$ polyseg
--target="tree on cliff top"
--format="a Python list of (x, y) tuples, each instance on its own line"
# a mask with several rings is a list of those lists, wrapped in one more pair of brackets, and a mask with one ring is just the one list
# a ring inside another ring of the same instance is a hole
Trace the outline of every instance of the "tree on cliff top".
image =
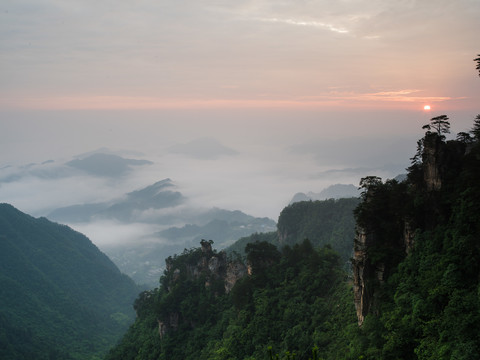
[(427, 129), (427, 134), (429, 133), (431, 129), (435, 130), (435, 132), (442, 138), (446, 137), (442, 134), (446, 134), (450, 133), (450, 126), (449, 119), (447, 115), (441, 115), (436, 117), (435, 117), (430, 120), (430, 124), (427, 124), (422, 127), (422, 129)]

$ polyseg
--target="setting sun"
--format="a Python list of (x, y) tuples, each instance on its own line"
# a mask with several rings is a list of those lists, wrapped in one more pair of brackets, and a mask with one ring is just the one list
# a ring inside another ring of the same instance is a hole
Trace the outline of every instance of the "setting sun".
[(422, 108), (426, 111), (427, 111), (431, 110), (431, 106), (430, 105), (426, 105)]

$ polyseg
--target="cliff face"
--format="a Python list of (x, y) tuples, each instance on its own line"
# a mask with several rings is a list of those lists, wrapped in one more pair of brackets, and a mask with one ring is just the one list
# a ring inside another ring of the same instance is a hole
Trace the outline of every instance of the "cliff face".
[(443, 147), (444, 143), (441, 141), (440, 137), (435, 134), (431, 134), (424, 137), (424, 150), (422, 155), (423, 169), (423, 180), (427, 190), (430, 191), (436, 191), (440, 190), (442, 185), (441, 172), (441, 165), (444, 154)]
[(376, 313), (378, 295), (389, 274), (398, 261), (391, 261), (391, 258), (383, 259), (376, 259), (372, 254), (374, 248), (378, 248), (380, 243), (391, 247), (390, 251), (393, 252), (398, 249), (401, 257), (406, 256), (411, 250), (413, 246), (414, 232), (410, 228), (409, 223), (405, 221), (403, 237), (398, 241), (388, 244), (381, 240), (374, 231), (368, 231), (363, 228), (358, 228), (354, 242), (354, 255), (352, 259), (354, 302), (359, 326), (362, 325), (366, 315), (370, 313)]
[(209, 287), (214, 280), (218, 280), (224, 283), (224, 288), (227, 293), (232, 289), (238, 279), (246, 275), (246, 266), (242, 263), (238, 261), (231, 261), (227, 260), (227, 254), (223, 251), (217, 253), (212, 250), (212, 242), (203, 240), (201, 242), (201, 252), (191, 261), (179, 264), (175, 264), (171, 257), (166, 260), (167, 277), (169, 278), (168, 286), (169, 290), (179, 281), (187, 279), (197, 279), (203, 276), (205, 280), (205, 286)]
[[(201, 240), (201, 248), (182, 255), (177, 258), (170, 258), (166, 259), (166, 272), (163, 284), (166, 288), (169, 295), (176, 297), (175, 292), (191, 292), (200, 283), (203, 288), (215, 297), (219, 296), (222, 292), (229, 293), (237, 281), (248, 273), (246, 267), (242, 262), (228, 260), (226, 253), (222, 251), (218, 253), (212, 250), (212, 241)], [(158, 328), (161, 338), (169, 330), (175, 331), (179, 326), (181, 322), (185, 322), (195, 328), (195, 321), (174, 306), (172, 308), (158, 318)]]
[(367, 287), (367, 279), (371, 278), (371, 274), (369, 274), (371, 267), (367, 265), (367, 250), (368, 237), (363, 229), (358, 229), (354, 244), (354, 255), (352, 260), (352, 264), (354, 283), (354, 301), (359, 326), (363, 323), (365, 315), (370, 311), (371, 305), (371, 300), (374, 298)]
[(466, 148), (464, 144), (455, 141), (445, 142), (443, 137), (435, 133), (427, 133), (421, 141), (422, 146), (421, 161), (410, 168), (412, 176), (402, 183), (391, 181), (375, 183), (367, 186), (362, 196), (363, 201), (356, 210), (357, 229), (354, 244), (354, 253), (352, 264), (354, 283), (354, 297), (359, 326), (363, 323), (365, 316), (370, 313), (376, 313), (378, 298), (382, 292), (382, 285), (395, 270), (398, 264), (413, 251), (416, 231), (432, 229), (437, 225), (448, 220), (452, 214), (444, 204), (445, 187), (449, 186), (460, 171)]

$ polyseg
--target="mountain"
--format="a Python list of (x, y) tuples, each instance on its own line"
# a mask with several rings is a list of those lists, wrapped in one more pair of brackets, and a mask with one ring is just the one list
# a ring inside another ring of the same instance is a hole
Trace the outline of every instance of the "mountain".
[(353, 263), (354, 298), (360, 330), (353, 340), (358, 345), (352, 358), (416, 359), (477, 359), (480, 352), (480, 304), (479, 300), (480, 280), (480, 178), (480, 114), (476, 120), (473, 130), (469, 133), (463, 133), (455, 140), (447, 141), (444, 134), (449, 132), (450, 125), (447, 116), (434, 117), (424, 128), (428, 130), (419, 142), (405, 181), (388, 180), (384, 182), (378, 177), (372, 176), (362, 179), (362, 201), (356, 211), (357, 230)]
[[(153, 358), (186, 359), (239, 358), (267, 358), (267, 344), (275, 347), (276, 351), (303, 350), (303, 355), (298, 359), (307, 359), (314, 344), (323, 346), (320, 353), (328, 359), (342, 358), (348, 341), (343, 327), (356, 325), (352, 288), (346, 281), (346, 264), (352, 255), (355, 230), (354, 210), (360, 201), (357, 197), (345, 199), (301, 202), (289, 205), (280, 213), (277, 231), (257, 233), (241, 238), (223, 251), (212, 250), (213, 241), (198, 240), (202, 248), (191, 246), (166, 259), (165, 272), (160, 277), (160, 288), (141, 293), (135, 303), (138, 318), (118, 346), (113, 349), (106, 359), (133, 359), (136, 353), (149, 353)], [(216, 239), (225, 230), (221, 225), (226, 219), (240, 221), (249, 218), (244, 214), (221, 211), (222, 219), (215, 221), (211, 235)], [(203, 227), (190, 225), (165, 231), (162, 235), (178, 238), (191, 236), (209, 227), (210, 223)], [(342, 252), (341, 258), (332, 248)]]
[(354, 197), (359, 197), (360, 193), (357, 187), (351, 184), (348, 185), (344, 184), (335, 184), (323, 189), (320, 193), (308, 192), (307, 194), (300, 192), (294, 195), (290, 203), (291, 204), (301, 201), (312, 201), (319, 200), (334, 199)]
[(341, 359), (348, 350), (348, 341), (342, 331), (347, 327), (356, 325), (355, 313), (349, 288), (344, 281), (345, 274), (342, 270), (338, 256), (329, 248), (316, 249), (307, 241), (279, 251), (275, 246), (265, 242), (250, 243), (246, 249), (247, 256), (246, 263), (237, 258), (229, 258), (224, 251), (216, 252), (209, 241), (202, 241), (200, 248), (193, 248), (166, 259), (166, 270), (160, 281), (162, 287), (141, 293), (135, 302), (136, 320), (119, 344), (110, 351), (105, 360), (162, 359), (176, 360), (245, 359), (281, 359), (272, 352), (292, 351), (284, 359)]
[(126, 159), (117, 155), (101, 153), (95, 153), (84, 158), (75, 159), (68, 162), (65, 164), (67, 165), (83, 171), (91, 175), (106, 177), (119, 177), (124, 175), (130, 171), (132, 166), (150, 165), (152, 162), (146, 160)]
[(270, 232), (276, 229), (276, 225), (273, 220), (266, 218), (257, 218), (245, 214), (239, 211), (230, 211), (218, 209), (213, 209), (198, 215), (199, 220), (208, 221), (206, 224), (199, 222), (203, 225), (187, 224), (181, 227), (171, 227), (156, 233), (152, 234), (153, 240), (146, 242), (139, 242), (122, 245), (105, 246), (104, 250), (120, 269), (133, 278), (136, 282), (153, 288), (157, 286), (159, 277), (165, 269), (162, 259), (171, 255), (196, 246), (203, 239), (213, 240), (219, 249), (223, 249), (243, 237), (256, 233)]
[[(449, 125), (445, 116), (433, 118), (424, 137), (420, 140), (406, 177), (383, 181), (378, 176), (367, 176), (360, 181), (361, 198), (301, 202), (292, 204), (283, 210), (278, 222), (278, 231), (250, 236), (239, 241), (245, 243), (244, 256), (212, 250), (212, 242), (202, 241), (201, 248), (192, 248), (166, 259), (166, 270), (160, 280), (160, 288), (141, 293), (135, 302), (136, 320), (122, 340), (107, 356), (107, 360), (148, 358), (163, 359), (365, 359), (477, 359), (480, 352), (480, 240), (480, 114), (470, 134), (465, 132), (455, 140), (446, 141)], [(350, 224), (353, 207), (355, 238), (350, 238), (350, 249), (354, 248), (351, 276), (345, 271), (340, 257), (332, 248), (339, 226), (349, 213), (350, 219), (344, 224)], [(298, 241), (303, 237), (311, 237), (325, 246), (317, 247), (310, 240)]]
[(134, 217), (142, 211), (149, 209), (154, 209), (171, 208), (181, 204), (185, 200), (183, 196), (180, 192), (171, 190), (174, 186), (173, 182), (169, 179), (164, 179), (142, 189), (128, 193), (122, 198), (115, 199), (108, 202), (80, 204), (59, 208), (54, 210), (47, 215), (48, 218), (57, 221), (70, 223), (89, 222), (93, 220), (106, 219), (113, 219), (125, 222), (139, 221)]
[(152, 161), (126, 158), (108, 152), (108, 149), (100, 149), (100, 150), (89, 153), (76, 156), (74, 159), (66, 162), (62, 161), (47, 160), (40, 163), (41, 164), (32, 163), (20, 166), (5, 166), (0, 169), (0, 183), (9, 183), (18, 182), (19, 180), (33, 178), (41, 180), (58, 180), (81, 176), (89, 176), (98, 179), (110, 180), (124, 177), (140, 166), (153, 165)]
[(113, 262), (83, 235), (66, 226), (53, 223), (45, 218), (34, 218), (21, 212), (9, 204), (0, 204), (0, 359), (84, 359), (102, 355), (109, 347), (113, 345), (133, 320), (132, 303), (139, 289), (130, 278), (120, 272)]
[(350, 259), (353, 253), (353, 239), (355, 235), (355, 224), (354, 211), (360, 202), (359, 198), (345, 198), (343, 199), (335, 199), (311, 201), (302, 201), (291, 204), (282, 210), (279, 217), (276, 231), (268, 233), (256, 233), (240, 239), (225, 250), (230, 253), (236, 252), (242, 255), (247, 244), (259, 241), (266, 241), (280, 248), (286, 245), (292, 246), (300, 244), (307, 238), (315, 247), (331, 246), (339, 255), (347, 270), (350, 266)]
[(123, 196), (107, 202), (80, 204), (55, 209), (47, 215), (49, 219), (73, 225), (80, 223), (91, 224), (103, 221), (112, 221), (115, 225), (122, 224), (134, 227), (143, 226), (142, 232), (125, 243), (114, 242), (113, 244), (103, 245), (102, 248), (121, 270), (140, 284), (145, 284), (152, 288), (158, 286), (158, 277), (164, 271), (163, 259), (186, 248), (194, 247), (202, 239), (214, 240), (218, 248), (224, 248), (240, 238), (258, 232), (268, 232), (276, 229), (276, 223), (271, 219), (254, 217), (237, 210), (228, 210), (216, 208), (197, 208), (188, 206), (188, 200), (177, 190), (174, 182), (167, 178), (148, 186), (128, 193)]

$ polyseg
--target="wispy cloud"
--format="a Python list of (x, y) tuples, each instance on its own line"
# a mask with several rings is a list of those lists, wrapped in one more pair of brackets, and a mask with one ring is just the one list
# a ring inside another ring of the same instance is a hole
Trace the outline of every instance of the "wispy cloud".
[(396, 90), (370, 92), (361, 92), (334, 90), (316, 95), (303, 97), (298, 100), (304, 100), (309, 102), (316, 101), (324, 101), (328, 100), (332, 101), (353, 102), (367, 102), (376, 103), (381, 102), (404, 103), (440, 102), (466, 99), (466, 97), (434, 96), (424, 95), (425, 90), (415, 89), (402, 89)]
[(66, 97), (61, 96), (41, 97), (7, 97), (0, 98), (0, 107), (7, 109), (31, 109), (48, 110), (52, 109), (75, 110), (99, 110), (112, 109), (116, 110), (149, 109), (227, 109), (250, 108), (287, 108), (327, 106), (335, 106), (341, 104), (348, 104), (353, 107), (357, 104), (370, 104), (373, 108), (374, 104), (391, 103), (393, 107), (395, 103), (416, 103), (429, 102), (433, 103), (462, 100), (468, 97), (436, 96), (425, 95), (426, 90), (412, 89), (371, 92), (361, 92), (334, 90), (326, 91), (311, 95), (287, 96), (273, 93), (253, 94), (248, 98), (241, 99), (235, 98), (175, 98), (140, 96), (88, 96)]
[(290, 25), (310, 27), (320, 28), (328, 30), (334, 32), (344, 34), (349, 33), (349, 30), (345, 28), (336, 26), (332, 24), (318, 21), (306, 20), (295, 19), (287, 18), (278, 18), (274, 17), (272, 18), (259, 18), (260, 21), (277, 23), (281, 23)]

